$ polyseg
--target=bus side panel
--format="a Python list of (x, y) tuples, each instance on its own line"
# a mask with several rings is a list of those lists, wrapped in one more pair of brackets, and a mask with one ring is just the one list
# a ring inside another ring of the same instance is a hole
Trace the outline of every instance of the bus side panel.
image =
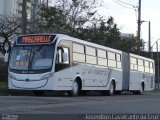
[(122, 90), (122, 71), (121, 69), (102, 67), (98, 66), (96, 67), (88, 65), (85, 67), (87, 68), (82, 70), (85, 71), (86, 74), (83, 74), (82, 77), (84, 82), (83, 83), (83, 88), (81, 89), (86, 90), (109, 90), (109, 85), (110, 87), (111, 80), (115, 80), (116, 82), (116, 90)]
[(130, 75), (131, 76), (130, 79), (130, 88), (128, 88), (132, 91), (133, 90), (140, 90), (141, 84), (143, 81), (144, 83), (145, 87), (144, 85), (144, 90), (147, 91), (154, 90), (155, 84), (154, 79), (154, 75), (152, 74), (147, 73), (147, 74), (142, 72), (134, 71), (132, 71)]
[(82, 90), (108, 90), (109, 88), (110, 83), (113, 78), (116, 82), (116, 90), (122, 90), (122, 70), (120, 69), (112, 69), (100, 66), (91, 65), (83, 64), (78, 64), (70, 68), (65, 69), (55, 73), (54, 76), (56, 78), (54, 81), (54, 90), (71, 90), (72, 88), (73, 83), (76, 78), (76, 77), (80, 77), (82, 81)]
[(143, 78), (145, 85), (145, 90), (147, 91), (154, 90), (155, 86), (155, 84), (154, 75), (152, 74), (145, 74), (144, 73)]
[(75, 73), (72, 72), (72, 68), (66, 68), (66, 69), (58, 71), (59, 72), (55, 72), (54, 76), (55, 80), (54, 78), (54, 84), (53, 82), (54, 86), (54, 90), (71, 90), (73, 82), (73, 74)]
[(131, 71), (130, 74), (130, 81), (129, 85), (130, 83), (129, 88), (130, 91), (135, 90), (140, 90), (141, 84), (141, 83), (143, 80), (143, 73), (136, 71)]

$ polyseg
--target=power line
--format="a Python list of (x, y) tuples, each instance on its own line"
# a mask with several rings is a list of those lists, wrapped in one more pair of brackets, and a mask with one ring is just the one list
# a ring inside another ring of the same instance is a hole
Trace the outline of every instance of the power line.
[[(124, 7), (128, 9), (134, 9), (135, 7), (136, 6), (122, 1), (120, 0), (112, 0), (119, 5)], [(132, 6), (132, 8), (127, 6), (126, 5)], [(125, 4), (125, 5), (124, 6), (124, 4)]]
[(124, 7), (126, 8), (133, 9), (122, 4), (115, 0), (112, 0), (119, 5)]
[(121, 0), (116, 0), (119, 1), (121, 3), (131, 6), (136, 7), (138, 6), (131, 4), (127, 2), (125, 2)]

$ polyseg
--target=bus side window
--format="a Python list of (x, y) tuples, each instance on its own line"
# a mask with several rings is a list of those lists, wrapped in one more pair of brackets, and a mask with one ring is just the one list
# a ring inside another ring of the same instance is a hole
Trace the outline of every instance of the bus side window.
[(63, 47), (59, 47), (57, 48), (56, 61), (55, 70), (56, 72), (60, 70), (65, 69), (65, 68), (70, 66), (69, 53), (69, 48)]

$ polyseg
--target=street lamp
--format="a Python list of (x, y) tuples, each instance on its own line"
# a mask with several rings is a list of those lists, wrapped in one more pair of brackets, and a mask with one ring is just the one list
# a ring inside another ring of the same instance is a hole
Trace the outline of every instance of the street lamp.
[[(152, 45), (150, 48), (150, 51), (153, 53), (153, 46), (156, 44), (158, 44), (158, 42), (160, 39), (159, 37)], [(153, 59), (153, 56), (152, 57)], [(152, 55), (153, 55), (153, 54), (152, 54)]]
[(148, 52), (148, 57), (151, 57), (151, 25), (149, 20), (148, 25), (148, 43), (149, 41), (148, 45), (149, 44), (148, 50), (149, 54)]

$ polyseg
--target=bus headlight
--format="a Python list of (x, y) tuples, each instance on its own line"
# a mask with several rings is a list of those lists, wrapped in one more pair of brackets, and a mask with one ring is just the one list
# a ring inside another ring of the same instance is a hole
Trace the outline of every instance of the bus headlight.
[(47, 74), (43, 76), (42, 76), (40, 80), (46, 80), (47, 78), (47, 80), (53, 76), (54, 74), (55, 73), (50, 73), (48, 74)]
[(9, 73), (9, 78), (12, 79), (16, 80), (16, 77), (14, 75), (10, 74)]

